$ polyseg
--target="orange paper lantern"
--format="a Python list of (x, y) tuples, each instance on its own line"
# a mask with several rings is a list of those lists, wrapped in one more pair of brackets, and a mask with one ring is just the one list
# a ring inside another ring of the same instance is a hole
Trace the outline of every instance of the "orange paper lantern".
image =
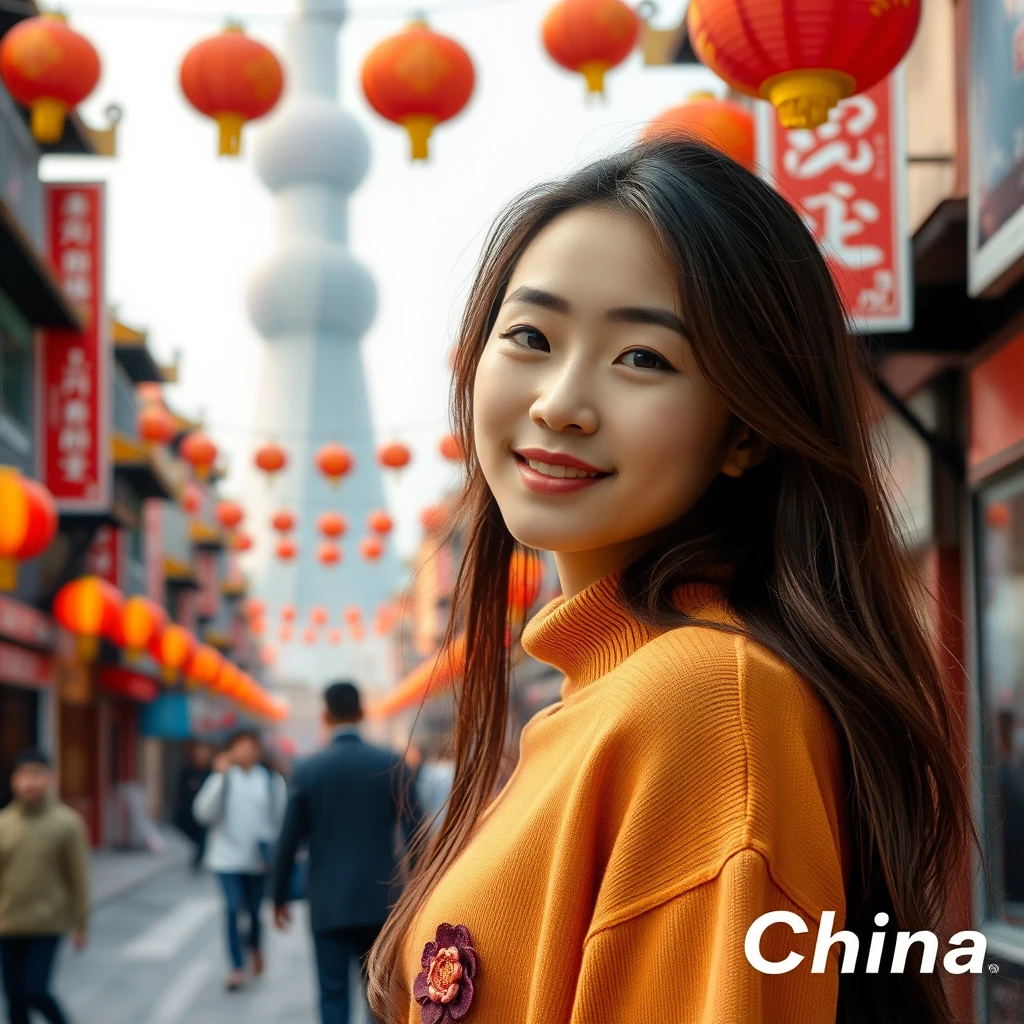
[(710, 93), (695, 93), (684, 103), (667, 109), (650, 122), (640, 135), (641, 142), (666, 137), (694, 137), (718, 149), (752, 172), (755, 167), (755, 129), (753, 115), (739, 104), (728, 100), (719, 100)]
[(260, 657), (263, 664), (268, 667), (273, 666), (276, 662), (278, 658), (278, 653), (276, 647), (269, 645), (261, 649)]
[(340, 629), (336, 628), (331, 628), (326, 635), (327, 641), (332, 645), (338, 645), (342, 639), (342, 634)]
[(432, 533), (440, 530), (445, 524), (447, 517), (446, 511), (443, 505), (430, 506), (423, 510), (420, 517), (422, 526), (427, 533)]
[(921, 14), (921, 0), (851, 3), (847, 0), (795, 0), (787, 5), (773, 0), (747, 0), (739, 17), (735, 0), (691, 0), (687, 12), (687, 31), (699, 59), (737, 91), (770, 101), (777, 109), (782, 126), (792, 129), (816, 127), (827, 122), (829, 110), (841, 99), (866, 90), (887, 76), (907, 53), (916, 33)]
[(258, 598), (250, 598), (245, 604), (245, 613), (251, 618), (261, 618), (266, 614), (267, 606), (266, 602), (262, 599)]
[(271, 523), (275, 530), (281, 533), (287, 533), (294, 529), (296, 522), (296, 517), (290, 510), (280, 510), (272, 516)]
[(341, 562), (342, 558), (342, 552), (338, 546), (330, 542), (323, 542), (318, 546), (317, 553), (318, 561), (323, 565), (328, 566), (332, 566)]
[(510, 564), (507, 601), (509, 618), (517, 622), (523, 619), (536, 600), (541, 588), (543, 576), (543, 566), (539, 557), (534, 552), (517, 550), (513, 555)]
[(139, 437), (148, 442), (156, 444), (165, 445), (173, 441), (177, 433), (177, 429), (174, 419), (165, 407), (157, 402), (150, 402), (143, 405), (136, 416), (136, 430)]
[(278, 637), (280, 641), (286, 643), (291, 641), (293, 633), (291, 625), (286, 624), (281, 626), (278, 631)]
[(163, 608), (151, 600), (141, 595), (135, 595), (126, 600), (121, 610), (120, 619), (120, 641), (126, 649), (129, 659), (138, 659), (153, 639), (166, 627), (167, 615)]
[(381, 447), (378, 453), (378, 461), (382, 467), (398, 471), (408, 465), (411, 460), (411, 452), (407, 446), (399, 442), (392, 442)]
[(214, 443), (203, 433), (197, 431), (189, 434), (183, 439), (179, 447), (179, 455), (192, 466), (199, 479), (206, 479), (216, 459), (218, 451)]
[(283, 448), (273, 442), (269, 442), (258, 449), (254, 458), (255, 465), (262, 471), (267, 474), (268, 480), (272, 480), (274, 474), (284, 469), (287, 464), (287, 454)]
[(376, 561), (381, 557), (384, 551), (384, 545), (382, 540), (377, 536), (370, 536), (362, 538), (359, 545), (360, 552), (363, 558), (368, 561)]
[(290, 561), (294, 559), (298, 552), (298, 547), (295, 542), (286, 538), (279, 541), (276, 546), (276, 554), (279, 559), (283, 561)]
[(464, 453), (461, 442), (458, 436), (452, 432), (444, 436), (439, 443), (439, 452), (446, 460), (454, 462), (460, 462), (464, 461)]
[(303, 642), (308, 645), (312, 645), (315, 644), (318, 637), (316, 629), (311, 628), (307, 628), (302, 635)]
[(362, 610), (357, 606), (347, 606), (344, 610), (343, 617), (347, 623), (351, 626), (361, 623), (362, 617)]
[(310, 611), (310, 622), (314, 625), (318, 626), (325, 625), (329, 619), (329, 614), (326, 608), (318, 605), (313, 607)]
[(224, 663), (224, 659), (216, 649), (206, 643), (198, 643), (195, 648), (185, 667), (186, 685), (201, 685), (209, 687), (213, 685)]
[(101, 577), (86, 575), (65, 584), (58, 592), (53, 603), (53, 616), (61, 626), (76, 636), (79, 655), (84, 661), (93, 660), (98, 652), (100, 636), (117, 639), (124, 598), (120, 591)]
[(338, 538), (343, 536), (347, 530), (347, 519), (342, 515), (334, 511), (326, 511), (319, 516), (317, 520), (317, 527), (319, 531), (324, 537), (331, 538)]
[(76, 108), (95, 88), (99, 80), (101, 69), (98, 53), (89, 41), (68, 26), (62, 14), (49, 13), (22, 20), (7, 31), (0, 43), (0, 74), (7, 89), (16, 101), (31, 109), (31, 130), (34, 138), (42, 144), (50, 145), (59, 142), (63, 135), (65, 115)]
[(219, 128), (219, 154), (234, 156), (239, 155), (242, 128), (246, 122), (264, 116), (276, 105), (283, 91), (284, 75), (281, 63), (268, 47), (246, 36), (238, 24), (230, 22), (220, 34), (203, 40), (187, 52), (180, 69), (181, 87), (187, 99), (199, 112), (215, 120)]
[(0, 591), (13, 591), (17, 584), (17, 571), (19, 563), (38, 556), (50, 546), (58, 528), (58, 514), (51, 494), (41, 483), (24, 476), (14, 467), (0, 465), (0, 571)]
[(289, 623), (294, 622), (296, 615), (296, 607), (292, 604), (286, 604), (281, 607), (280, 614), (281, 621)]
[(634, 49), (640, 34), (641, 22), (635, 11), (620, 0), (563, 0), (548, 12), (542, 27), (542, 37), (545, 48), (555, 62), (571, 71), (584, 75), (589, 93), (603, 94), (605, 72), (623, 62)]
[(219, 523), (226, 529), (233, 529), (239, 525), (244, 520), (244, 511), (241, 506), (237, 502), (224, 500), (217, 503), (215, 510), (215, 515)]
[(334, 442), (330, 442), (320, 447), (316, 454), (315, 461), (320, 472), (336, 487), (342, 478), (350, 472), (354, 466), (354, 458), (349, 450), (340, 444)]
[(188, 514), (193, 515), (199, 511), (202, 505), (204, 497), (204, 492), (199, 486), (192, 482), (187, 482), (182, 490), (181, 499), (182, 506)]
[(404, 31), (379, 43), (364, 60), (361, 73), (362, 87), (368, 102), (379, 115), (404, 127), (410, 137), (413, 160), (427, 160), (430, 134), (435, 126), (456, 116), (466, 106), (473, 92), (475, 75), (472, 62), (466, 50), (455, 40), (431, 30), (424, 19), (418, 18), (407, 25)]
[(160, 666), (164, 682), (169, 685), (174, 682), (191, 657), (196, 647), (196, 641), (192, 633), (180, 625), (172, 623), (155, 636), (149, 647), (150, 652)]
[(248, 533), (241, 532), (234, 534), (233, 543), (234, 550), (241, 552), (246, 552), (252, 549), (253, 545), (252, 537)]
[(393, 530), (393, 518), (385, 510), (375, 510), (369, 514), (367, 521), (367, 525), (370, 531), (383, 536), (388, 534)]

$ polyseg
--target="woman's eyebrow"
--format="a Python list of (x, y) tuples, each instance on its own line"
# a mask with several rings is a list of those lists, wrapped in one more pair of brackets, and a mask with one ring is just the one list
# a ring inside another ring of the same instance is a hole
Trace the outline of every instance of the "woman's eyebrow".
[[(620, 307), (607, 310), (604, 317), (610, 321), (661, 326), (679, 333), (684, 339), (688, 339), (689, 335), (685, 325), (675, 313), (667, 309), (644, 307)], [(535, 287), (523, 285), (511, 293), (501, 305), (516, 302), (537, 306), (563, 314), (571, 314), (572, 306), (565, 298)]]

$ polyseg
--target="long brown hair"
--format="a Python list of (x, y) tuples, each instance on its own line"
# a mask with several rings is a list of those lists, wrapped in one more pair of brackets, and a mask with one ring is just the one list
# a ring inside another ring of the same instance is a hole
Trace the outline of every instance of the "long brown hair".
[[(475, 460), (472, 421), (473, 382), (477, 363), (520, 255), (542, 228), (562, 213), (583, 205), (603, 205), (630, 212), (653, 228), (675, 273), (698, 367), (738, 418), (772, 443), (771, 458), (736, 479), (721, 473), (674, 529), (625, 569), (619, 587), (621, 601), (637, 616), (657, 626), (691, 623), (671, 603), (674, 590), (715, 564), (733, 567), (725, 595), (752, 638), (783, 657), (816, 691), (834, 721), (843, 752), (852, 861), (845, 926), (866, 946), (879, 910), (889, 913), (890, 928), (945, 934), (948, 893), (978, 840), (971, 815), (962, 729), (930, 640), (916, 567), (900, 538), (897, 514), (880, 479), (883, 459), (872, 446), (864, 345), (849, 331), (837, 289), (815, 242), (791, 206), (768, 186), (722, 155), (695, 142), (661, 141), (636, 146), (590, 164), (555, 183), (533, 187), (506, 207), (490, 231), (460, 326), (452, 394), (452, 416), (469, 462), (461, 509), (467, 541), (445, 641), (464, 629), (469, 653), (457, 700), (454, 786), (440, 831), (428, 846), (423, 838), (414, 873), (370, 954), (370, 1000), (379, 1020), (395, 1021), (409, 998), (401, 977), (404, 940), (418, 908), (468, 841), (480, 815), (493, 797), (506, 733), (510, 665), (504, 640), (508, 567), (516, 545)], [(838, 1017), (840, 1022), (955, 1021), (941, 975), (909, 968), (906, 974), (840, 974)]]

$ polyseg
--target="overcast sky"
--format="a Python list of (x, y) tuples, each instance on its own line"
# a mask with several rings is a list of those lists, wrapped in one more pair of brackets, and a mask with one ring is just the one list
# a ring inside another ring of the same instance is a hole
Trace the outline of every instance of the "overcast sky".
[[(370, 174), (350, 199), (350, 248), (376, 278), (379, 300), (377, 318), (361, 344), (377, 436), (404, 440), (414, 449), (414, 464), (388, 492), (400, 554), (411, 554), (419, 537), (418, 515), (455, 477), (436, 453), (436, 442), (446, 427), (448, 373), (446, 359), (486, 228), (504, 202), (525, 186), (564, 171), (629, 140), (646, 120), (701, 88), (723, 91), (721, 83), (703, 68), (644, 68), (638, 52), (606, 78), (606, 103), (587, 101), (582, 78), (556, 66), (543, 50), (538, 32), (550, 0), (491, 0), (432, 15), (430, 0), (421, 3), (434, 29), (457, 39), (470, 53), (477, 75), (475, 94), (462, 115), (435, 130), (429, 164), (410, 163), (406, 133), (372, 112), (359, 89), (360, 62), (377, 42), (401, 30), (408, 18), (403, 8), (366, 1), (352, 4), (341, 38), (341, 102), (367, 128), (372, 150)], [(158, 359), (181, 353), (181, 383), (167, 389), (168, 400), (183, 414), (205, 413), (208, 429), (233, 466), (224, 490), (241, 489), (240, 463), (248, 460), (259, 437), (253, 431), (253, 405), (263, 345), (246, 313), (245, 290), (252, 273), (274, 250), (274, 202), (255, 174), (250, 158), (258, 122), (246, 128), (241, 159), (217, 158), (215, 125), (192, 110), (180, 93), (177, 67), (190, 45), (218, 31), (229, 14), (283, 57), (283, 27), (293, 8), (290, 0), (237, 0), (230, 9), (213, 0), (61, 0), (73, 27), (87, 35), (102, 55), (103, 75), (98, 89), (81, 109), (88, 123), (98, 125), (109, 102), (123, 107), (116, 160), (45, 158), (42, 174), (49, 179), (102, 178), (109, 182), (108, 296), (125, 322), (148, 331)], [(676, 24), (686, 0), (659, 3), (658, 27)]]

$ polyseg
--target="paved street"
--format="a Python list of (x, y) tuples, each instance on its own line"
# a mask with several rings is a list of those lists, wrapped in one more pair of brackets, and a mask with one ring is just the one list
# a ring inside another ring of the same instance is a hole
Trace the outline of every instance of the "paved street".
[[(74, 1024), (218, 1024), (235, 1021), (257, 1024), (316, 1024), (316, 989), (311, 943), (305, 921), (305, 905), (300, 906), (290, 933), (283, 935), (272, 928), (269, 903), (264, 908), (266, 971), (261, 979), (252, 979), (240, 993), (227, 993), (223, 988), (226, 965), (221, 906), (215, 880), (206, 874), (195, 878), (185, 867), (173, 866), (155, 878), (107, 902), (95, 912), (89, 949), (77, 955), (67, 942), (61, 950), (55, 987)], [(353, 1024), (364, 1024), (364, 1014), (354, 1007)]]

